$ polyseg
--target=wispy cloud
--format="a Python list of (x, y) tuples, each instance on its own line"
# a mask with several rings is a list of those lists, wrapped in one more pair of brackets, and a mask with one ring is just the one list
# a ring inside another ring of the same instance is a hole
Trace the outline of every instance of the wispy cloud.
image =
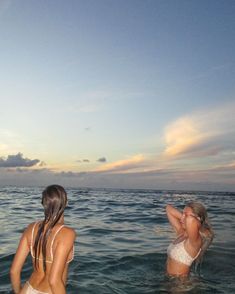
[(129, 170), (134, 169), (140, 166), (140, 164), (144, 162), (145, 158), (144, 155), (140, 154), (139, 154), (123, 160), (119, 160), (111, 163), (108, 163), (102, 166), (95, 170), (95, 172), (109, 172), (109, 173), (121, 172)]
[(76, 177), (74, 178), (78, 177), (83, 176), (87, 174), (86, 172), (78, 172), (66, 171), (68, 172), (63, 171), (62, 172), (56, 173), (53, 174), (60, 177), (66, 177), (70, 178), (71, 177), (73, 178)]
[(78, 98), (77, 98), (75, 103), (74, 103), (65, 109), (70, 112), (92, 113), (98, 112), (108, 107), (109, 103), (113, 101), (118, 101), (122, 100), (133, 99), (137, 97), (144, 97), (145, 93), (139, 92), (127, 92), (115, 89), (105, 89), (101, 90), (97, 89), (98, 90), (89, 91), (81, 93), (80, 93)]
[[(226, 164), (217, 165), (212, 169), (215, 173), (217, 171), (220, 172), (234, 172), (235, 174), (235, 160), (233, 160), (233, 161)], [(234, 184), (235, 182), (235, 177), (234, 179)]]
[(188, 76), (190, 77), (186, 78), (186, 81), (191, 81), (195, 80), (204, 79), (211, 76), (220, 71), (223, 71), (228, 70), (233, 67), (234, 67), (234, 63), (225, 63), (223, 64), (219, 64), (207, 69), (207, 70), (204, 71), (192, 76)]
[(215, 109), (199, 111), (190, 115), (180, 118), (166, 127), (165, 132), (165, 140), (166, 146), (163, 154), (170, 157), (189, 157), (187, 156), (195, 157), (216, 155), (227, 150), (235, 150), (235, 121), (234, 117), (235, 109), (235, 103), (223, 106)]
[(125, 165), (115, 172), (98, 172), (100, 171), (86, 172), (62, 171), (60, 172), (45, 168), (41, 169), (30, 169), (22, 167), (5, 169), (0, 173), (0, 180), (10, 184), (13, 180), (14, 184), (27, 185), (30, 183), (42, 185), (43, 184), (47, 185), (55, 181), (62, 184), (62, 185), (88, 187), (105, 187), (142, 188), (169, 189), (175, 189), (210, 190), (218, 190), (235, 191), (235, 163), (234, 161), (227, 164), (214, 167), (202, 169), (193, 169), (185, 168), (183, 171), (181, 167), (156, 168), (151, 170), (142, 170), (128, 169), (124, 173)]
[[(105, 156), (92, 161), (97, 167), (95, 169), (93, 164), (82, 164), (73, 168), (69, 165), (62, 169), (58, 162), (56, 168), (50, 165), (50, 169), (40, 166), (39, 159), (32, 159), (24, 158), (21, 153), (3, 158), (0, 158), (0, 167), (6, 167), (1, 169), (0, 179), (7, 183), (11, 181), (16, 182), (22, 180), (24, 184), (30, 181), (41, 184), (41, 181), (49, 184), (54, 181), (64, 183), (68, 185), (78, 185), (98, 187), (130, 187), (169, 189), (184, 189), (235, 190), (235, 121), (234, 117), (235, 109), (235, 103), (211, 109), (206, 109), (189, 114), (179, 118), (170, 124), (165, 129), (165, 145), (161, 153), (149, 154), (139, 154), (115, 161), (107, 163)], [(77, 162), (85, 163), (90, 160), (85, 158)], [(7, 148), (2, 144), (2, 148)], [(87, 169), (85, 172), (82, 167)]]
[(76, 160), (76, 162), (81, 163), (89, 163), (91, 161), (88, 159), (83, 159), (81, 160)]
[(186, 152), (192, 148), (192, 146), (195, 146), (200, 144), (203, 142), (203, 138), (205, 138), (205, 135), (201, 133), (199, 127), (192, 118), (188, 117), (184, 117), (179, 119), (171, 124), (166, 128), (165, 135), (166, 146), (165, 153), (166, 155), (173, 156), (181, 154)]
[(68, 111), (75, 112), (89, 113), (98, 112), (104, 108), (106, 104), (108, 99), (110, 99), (111, 96), (112, 98), (112, 93), (108, 91), (100, 90), (93, 90), (95, 91), (90, 91), (82, 93), (79, 95), (79, 99), (77, 99), (76, 103), (71, 106), (67, 108)]

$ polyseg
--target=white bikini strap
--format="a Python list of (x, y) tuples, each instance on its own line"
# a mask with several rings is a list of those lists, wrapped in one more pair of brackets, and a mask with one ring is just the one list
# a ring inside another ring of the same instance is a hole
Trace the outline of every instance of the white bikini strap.
[(195, 260), (199, 255), (201, 251), (201, 248), (200, 248), (197, 254), (193, 259)]
[(38, 222), (35, 222), (33, 226), (32, 232), (31, 233), (31, 237), (30, 246), (32, 249), (33, 244), (33, 240), (34, 232), (36, 225)]
[(64, 226), (65, 225), (61, 225), (57, 230), (53, 237), (51, 244), (51, 257), (53, 262), (53, 249), (52, 251), (54, 241), (56, 236), (59, 232)]
[(31, 234), (30, 246), (30, 250), (32, 257), (34, 257), (33, 252), (33, 242), (34, 232), (36, 225), (40, 222), (35, 222), (33, 226), (33, 228)]

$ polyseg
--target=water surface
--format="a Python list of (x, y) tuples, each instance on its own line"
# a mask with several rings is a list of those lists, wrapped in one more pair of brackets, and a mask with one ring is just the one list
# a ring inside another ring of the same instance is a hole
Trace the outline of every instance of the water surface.
[[(94, 294), (116, 293), (120, 294), (157, 293), (235, 293), (234, 275), (235, 271), (235, 209), (233, 193), (203, 192), (193, 192), (142, 190), (79, 189), (68, 189), (69, 205), (65, 213), (65, 222), (76, 230), (78, 236), (75, 245), (75, 258), (70, 267), (68, 282), (67, 293)], [(179, 208), (183, 208), (184, 204), (192, 200), (201, 201), (208, 209), (209, 216), (216, 235), (213, 243), (206, 254), (201, 270), (201, 274), (193, 273), (189, 280), (180, 284), (176, 281), (169, 281), (165, 276), (166, 249), (174, 235), (168, 223), (165, 213), (165, 206), (169, 203)], [(1, 187), (0, 192), (0, 293), (12, 293), (9, 278), (9, 269), (22, 231), (28, 224), (43, 217), (43, 211), (40, 205), (42, 187), (31, 188)], [(28, 278), (31, 272), (31, 260), (29, 257), (23, 270), (22, 277), (24, 281)]]

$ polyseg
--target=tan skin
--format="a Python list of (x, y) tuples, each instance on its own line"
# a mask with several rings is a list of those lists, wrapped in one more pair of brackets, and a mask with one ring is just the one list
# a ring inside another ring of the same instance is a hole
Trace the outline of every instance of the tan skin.
[[(34, 270), (28, 281), (34, 289), (52, 294), (66, 294), (66, 290), (65, 288), (67, 279), (68, 267), (67, 261), (72, 257), (72, 252), (75, 239), (76, 235), (74, 230), (68, 227), (63, 227), (56, 236), (53, 246), (53, 263), (47, 263), (47, 269), (46, 274), (43, 270), (43, 263), (40, 259), (38, 269), (36, 269), (34, 265)], [(22, 235), (21, 239), (18, 246), (11, 268), (10, 273), (11, 281), (14, 293), (19, 294), (25, 294), (28, 287), (27, 282), (22, 288), (20, 275), (22, 268), (28, 255), (30, 251), (31, 234), (34, 223), (31, 223), (26, 229)], [(51, 241), (56, 231), (64, 222), (63, 215), (59, 221), (52, 230), (48, 239), (49, 248), (50, 247)], [(34, 237), (38, 230), (38, 225), (35, 226)], [(51, 259), (48, 249), (47, 260)]]
[[(199, 231), (200, 233), (201, 224), (197, 216), (195, 215), (190, 207), (184, 207), (183, 213), (178, 210), (171, 205), (167, 205), (166, 210), (168, 219), (170, 223), (174, 229), (177, 235), (176, 239), (174, 242), (175, 244), (185, 239), (184, 245), (185, 249), (191, 257), (195, 257), (198, 253), (202, 245), (202, 241)], [(190, 271), (190, 267), (173, 259), (168, 256), (167, 263), (167, 274), (174, 276), (184, 277), (188, 275)]]

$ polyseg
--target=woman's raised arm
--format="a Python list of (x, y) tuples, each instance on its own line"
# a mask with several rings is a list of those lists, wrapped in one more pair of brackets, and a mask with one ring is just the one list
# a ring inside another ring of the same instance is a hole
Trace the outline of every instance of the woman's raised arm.
[(182, 226), (181, 220), (183, 215), (179, 210), (175, 208), (171, 205), (168, 204), (166, 207), (166, 211), (168, 219), (170, 223), (176, 232), (177, 234), (181, 234), (184, 230)]

